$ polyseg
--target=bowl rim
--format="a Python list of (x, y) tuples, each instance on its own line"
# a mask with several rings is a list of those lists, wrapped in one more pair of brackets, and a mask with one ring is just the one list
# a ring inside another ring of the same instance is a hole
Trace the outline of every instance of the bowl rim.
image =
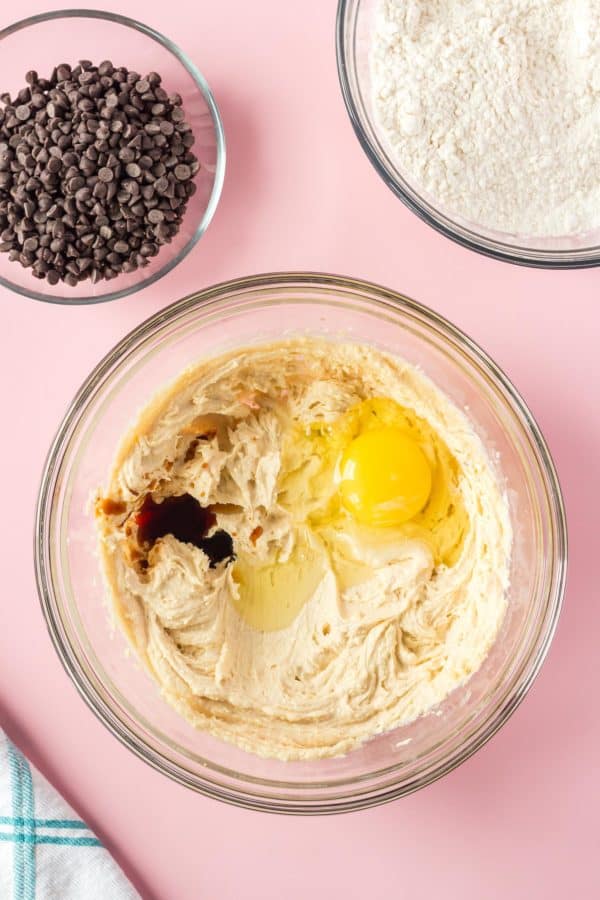
[[(367, 281), (313, 272), (276, 272), (225, 281), (188, 295), (156, 313), (131, 330), (94, 367), (73, 398), (54, 437), (43, 470), (36, 506), (34, 532), (34, 556), (37, 591), (50, 637), (64, 668), (88, 707), (115, 737), (149, 765), (181, 784), (205, 795), (237, 806), (270, 812), (294, 814), (326, 814), (350, 811), (381, 804), (412, 793), (457, 768), (493, 737), (518, 707), (535, 681), (552, 642), (562, 607), (566, 580), (568, 545), (566, 515), (558, 476), (547, 444), (531, 412), (516, 388), (500, 368), (475, 341), (438, 313), (402, 294)], [(322, 797), (309, 794), (317, 785), (271, 781), (269, 787), (288, 789), (275, 794), (255, 790), (264, 781), (216, 767), (200, 777), (170, 759), (131, 730), (126, 721), (116, 715), (89, 678), (54, 611), (55, 593), (49, 564), (51, 535), (47, 525), (52, 517), (56, 485), (73, 433), (85, 415), (89, 404), (110, 378), (113, 366), (123, 362), (163, 327), (176, 322), (194, 309), (218, 306), (224, 296), (257, 289), (274, 289), (287, 286), (316, 287), (354, 291), (369, 302), (387, 309), (400, 307), (423, 317), (427, 324), (440, 329), (449, 337), (460, 342), (506, 394), (539, 455), (538, 462), (543, 473), (556, 545), (553, 577), (547, 590), (545, 624), (532, 654), (526, 661), (526, 676), (484, 729), (478, 726), (468, 742), (406, 784), (399, 784), (397, 771), (381, 785), (371, 785), (378, 772), (341, 782), (342, 791)], [(221, 782), (213, 778), (214, 774), (226, 776)]]
[[(380, 178), (405, 205), (423, 221), (447, 238), (463, 247), (493, 259), (521, 266), (546, 269), (580, 269), (600, 266), (600, 244), (579, 250), (551, 250), (537, 249), (495, 240), (475, 231), (473, 226), (462, 233), (445, 222), (450, 218), (435, 215), (411, 196), (391, 173), (382, 161), (378, 148), (369, 137), (362, 123), (362, 116), (351, 85), (351, 73), (354, 69), (354, 63), (347, 53), (349, 30), (349, 12), (359, 9), (362, 0), (338, 0), (336, 16), (336, 54), (338, 77), (344, 102), (354, 131), (364, 152)], [(589, 254), (593, 252), (592, 256), (581, 256), (577, 254)]]
[(107, 302), (129, 296), (155, 283), (179, 264), (195, 246), (206, 231), (216, 211), (223, 187), (227, 155), (224, 129), (219, 109), (206, 79), (190, 57), (171, 40), (155, 29), (133, 18), (120, 14), (98, 9), (67, 8), (36, 14), (22, 19), (0, 30), (0, 44), (6, 38), (17, 32), (44, 22), (60, 19), (83, 18), (105, 20), (137, 31), (159, 44), (171, 53), (189, 74), (206, 102), (213, 122), (217, 150), (214, 180), (209, 200), (201, 220), (191, 237), (176, 255), (155, 272), (129, 287), (100, 294), (80, 297), (54, 296), (18, 285), (0, 274), (0, 285), (21, 296), (48, 303), (71, 306), (90, 305)]

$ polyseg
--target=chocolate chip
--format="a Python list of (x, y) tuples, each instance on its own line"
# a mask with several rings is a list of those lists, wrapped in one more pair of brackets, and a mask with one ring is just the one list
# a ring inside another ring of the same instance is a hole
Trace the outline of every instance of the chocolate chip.
[(130, 141), (128, 146), (134, 150), (138, 150), (142, 148), (143, 142), (143, 136), (141, 133), (137, 133)]
[(102, 181), (98, 181), (94, 186), (92, 191), (93, 197), (99, 200), (105, 199), (107, 197), (108, 189), (108, 185)]
[(32, 236), (27, 238), (22, 244), (23, 250), (29, 253), (33, 253), (38, 249), (39, 243), (38, 238)]
[(66, 186), (68, 191), (73, 194), (77, 192), (80, 188), (84, 187), (85, 183), (85, 179), (81, 176), (74, 176), (68, 181)]
[(130, 163), (134, 161), (136, 156), (135, 151), (132, 147), (127, 146), (120, 149), (118, 156), (121, 161), (126, 164)]
[(83, 157), (80, 161), (79, 166), (84, 175), (88, 176), (95, 172), (96, 166), (94, 162), (86, 157)]
[(80, 202), (80, 203), (84, 203), (88, 201), (91, 197), (91, 192), (90, 188), (86, 185), (78, 189), (75, 195), (76, 200)]
[(191, 176), (191, 170), (189, 166), (185, 164), (180, 164), (175, 167), (174, 172), (177, 179), (181, 181), (187, 181)]

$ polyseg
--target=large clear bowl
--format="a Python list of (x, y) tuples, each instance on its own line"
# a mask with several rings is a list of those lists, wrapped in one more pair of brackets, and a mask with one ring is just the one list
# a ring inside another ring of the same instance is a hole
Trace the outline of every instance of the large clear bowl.
[[(501, 371), (472, 341), (443, 318), (404, 296), (370, 284), (326, 275), (274, 274), (231, 281), (189, 296), (147, 320), (117, 345), (91, 373), (69, 408), (49, 454), (40, 491), (35, 542), (37, 580), (44, 614), (59, 656), (84, 699), (108, 728), (140, 757), (175, 780), (205, 794), (248, 807), (292, 813), (326, 813), (359, 808), (405, 795), (433, 781), (465, 760), (497, 731), (525, 696), (548, 650), (560, 610), (566, 569), (566, 529), (559, 484), (546, 444), (526, 405)], [(119, 439), (154, 392), (195, 361), (231, 348), (303, 334), (368, 343), (401, 356), (423, 368), (458, 406), (465, 408), (491, 455), (498, 453), (508, 490), (515, 535), (508, 612), (497, 640), (480, 671), (436, 709), (414, 722), (378, 737), (344, 757), (314, 762), (282, 762), (258, 758), (193, 728), (163, 701), (155, 683), (127, 650), (126, 639), (111, 626), (97, 552), (95, 525), (88, 506), (92, 492), (105, 483)]]
[(427, 223), (449, 238), (466, 247), (494, 258), (518, 264), (546, 268), (580, 268), (600, 265), (600, 230), (581, 234), (539, 238), (495, 231), (455, 215), (441, 207), (434, 196), (429, 195), (399, 163), (376, 115), (373, 102), (369, 57), (375, 16), (382, 0), (339, 0), (336, 31), (338, 71), (345, 103), (356, 134), (367, 156), (382, 179), (409, 208)]
[(35, 69), (41, 77), (49, 77), (54, 67), (63, 62), (75, 65), (79, 59), (89, 59), (96, 65), (107, 59), (143, 74), (156, 70), (162, 77), (162, 86), (170, 93), (180, 93), (185, 115), (196, 139), (192, 150), (200, 162), (200, 168), (195, 178), (196, 192), (190, 199), (178, 233), (146, 266), (130, 273), (122, 273), (110, 281), (83, 281), (72, 287), (60, 282), (54, 286), (33, 276), (31, 270), (9, 260), (7, 253), (0, 253), (0, 284), (22, 295), (47, 302), (71, 304), (91, 304), (125, 297), (152, 284), (175, 267), (192, 249), (207, 229), (219, 201), (225, 172), (225, 146), (223, 129), (218, 109), (206, 80), (193, 62), (170, 40), (147, 25), (121, 15), (95, 10), (67, 9), (40, 14), (20, 21), (0, 31), (0, 93), (7, 92), (12, 95), (25, 86), (25, 73)]

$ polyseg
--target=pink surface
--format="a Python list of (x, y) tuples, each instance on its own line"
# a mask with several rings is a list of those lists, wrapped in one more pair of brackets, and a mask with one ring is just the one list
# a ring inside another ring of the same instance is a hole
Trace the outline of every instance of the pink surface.
[[(221, 204), (205, 238), (177, 270), (141, 295), (95, 308), (57, 308), (0, 292), (2, 314), (3, 492), (2, 537), (3, 609), (0, 632), (0, 717), (11, 735), (99, 833), (145, 897), (154, 900), (335, 897), (435, 897), (491, 900), (598, 896), (600, 883), (597, 867), (600, 719), (596, 694), (600, 680), (597, 517), (600, 494), (600, 364), (600, 272), (531, 272), (488, 260), (448, 243), (407, 211), (377, 177), (355, 139), (341, 99), (334, 61), (334, 0), (168, 3), (129, 0), (125, 11), (169, 35), (197, 62), (213, 89), (222, 112), (228, 144), (228, 168)], [(564, 490), (570, 524), (571, 560), (566, 604), (553, 649), (529, 697), (493, 741), (459, 770), (417, 795), (372, 811), (320, 819), (283, 818), (233, 809), (187, 791), (147, 768), (104, 730), (78, 696), (53, 652), (37, 601), (31, 554), (34, 503), (45, 452), (67, 404), (89, 369), (125, 332), (171, 301), (195, 289), (238, 275), (297, 267), (364, 277), (403, 291), (446, 315), (483, 345), (511, 377), (532, 408), (551, 446)], [(52, 7), (23, 1), (11, 14), (23, 16)], [(33, 46), (23, 70), (36, 66)], [(9, 24), (5, 7), (0, 25)]]

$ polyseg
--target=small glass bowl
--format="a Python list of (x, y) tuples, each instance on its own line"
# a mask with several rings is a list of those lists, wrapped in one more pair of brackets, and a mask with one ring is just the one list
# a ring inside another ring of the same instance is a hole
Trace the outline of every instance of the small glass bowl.
[(73, 288), (61, 282), (54, 286), (35, 278), (29, 269), (9, 260), (7, 253), (0, 253), (0, 284), (24, 296), (52, 303), (77, 304), (97, 303), (125, 297), (152, 284), (176, 266), (190, 251), (202, 236), (211, 221), (220, 197), (224, 176), (226, 155), (223, 129), (218, 109), (207, 83), (192, 61), (171, 41), (150, 27), (124, 16), (96, 10), (67, 9), (37, 15), (20, 21), (0, 31), (0, 91), (13, 95), (25, 85), (25, 73), (32, 68), (46, 78), (57, 64), (64, 62), (75, 65), (79, 59), (89, 59), (96, 65), (106, 59), (140, 73), (156, 71), (163, 77), (162, 86), (170, 93), (179, 93), (183, 100), (183, 109), (196, 139), (192, 149), (200, 163), (200, 169), (195, 178), (196, 192), (190, 199), (179, 231), (170, 243), (164, 245), (147, 266), (94, 285), (89, 281), (83, 281)]
[[(545, 441), (524, 402), (499, 368), (466, 336), (437, 314), (398, 293), (363, 282), (317, 274), (271, 274), (228, 282), (191, 295), (153, 316), (123, 339), (90, 374), (71, 405), (50, 450), (39, 495), (35, 543), (37, 583), (50, 634), (64, 666), (90, 708), (122, 742), (159, 771), (197, 791), (244, 807), (290, 813), (327, 813), (357, 809), (402, 796), (423, 787), (463, 762), (497, 731), (526, 695), (550, 646), (562, 600), (566, 569), (566, 526), (559, 484)], [(301, 334), (373, 344), (421, 366), (469, 416), (492, 456), (498, 453), (508, 493), (515, 536), (507, 614), (496, 642), (479, 671), (426, 716), (372, 740), (342, 758), (305, 762), (284, 762), (256, 757), (192, 727), (162, 699), (158, 687), (129, 651), (125, 637), (112, 628), (98, 555), (96, 527), (89, 505), (93, 493), (106, 482), (119, 439), (152, 395), (192, 363), (230, 349)]]
[(419, 184), (415, 183), (410, 174), (400, 168), (385, 134), (379, 123), (372, 100), (371, 77), (369, 58), (375, 16), (381, 0), (338, 0), (336, 35), (338, 71), (343, 95), (354, 130), (364, 151), (378, 173), (395, 194), (416, 214), (439, 232), (463, 246), (493, 258), (517, 264), (550, 269), (582, 268), (600, 265), (600, 230), (584, 234), (549, 237), (532, 237), (495, 231), (453, 215), (440, 208), (435, 197), (427, 194)]

